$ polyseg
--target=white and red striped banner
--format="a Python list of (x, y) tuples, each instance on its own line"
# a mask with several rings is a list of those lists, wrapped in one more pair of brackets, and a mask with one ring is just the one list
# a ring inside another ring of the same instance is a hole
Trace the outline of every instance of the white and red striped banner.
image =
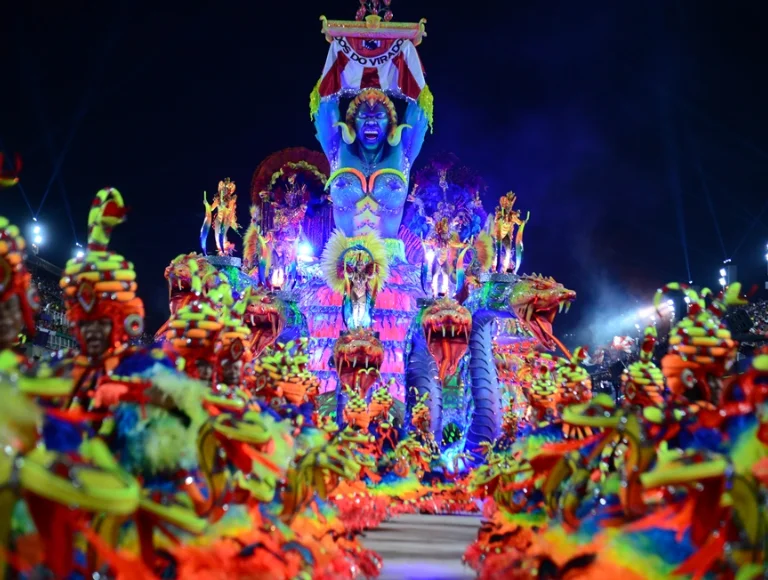
[(424, 71), (416, 49), (411, 40), (402, 38), (394, 39), (335, 37), (331, 43), (319, 88), (320, 97), (325, 97), (349, 90), (359, 90), (369, 88), (378, 88), (388, 93), (417, 100), (425, 84)]

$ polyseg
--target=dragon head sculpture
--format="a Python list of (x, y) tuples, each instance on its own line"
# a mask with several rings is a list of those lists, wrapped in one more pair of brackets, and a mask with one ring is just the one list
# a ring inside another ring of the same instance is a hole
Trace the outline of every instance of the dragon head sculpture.
[(260, 288), (249, 295), (244, 317), (244, 321), (251, 331), (249, 346), (254, 358), (259, 356), (266, 348), (274, 343), (283, 331), (286, 322), (285, 305), (280, 298), (262, 288)]
[(557, 314), (563, 311), (567, 312), (576, 297), (576, 293), (566, 288), (551, 277), (545, 278), (538, 274), (520, 276), (513, 289), (509, 299), (509, 303), (516, 316), (523, 324), (539, 341), (546, 350), (554, 350), (557, 342), (552, 332), (552, 325)]
[(455, 373), (459, 362), (467, 351), (472, 325), (472, 319), (469, 310), (452, 298), (441, 298), (428, 305), (422, 314), (422, 325), (427, 341), (429, 352), (438, 364), (439, 376), (441, 381)]
[(384, 359), (384, 349), (380, 339), (369, 329), (359, 328), (342, 334), (334, 344), (333, 359), (338, 377), (341, 384), (344, 388), (350, 388), (358, 392), (364, 397), (368, 390), (379, 379), (379, 371)]

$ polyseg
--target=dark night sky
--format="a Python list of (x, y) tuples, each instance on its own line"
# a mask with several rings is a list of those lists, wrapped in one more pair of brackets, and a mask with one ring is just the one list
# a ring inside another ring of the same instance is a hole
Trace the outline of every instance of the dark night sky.
[[(428, 36), (419, 50), (435, 100), (435, 129), (416, 164), (417, 169), (437, 152), (450, 149), (491, 184), (485, 207), (491, 211), (499, 194), (514, 189), (522, 208), (531, 210), (523, 269), (552, 275), (580, 294), (579, 302), (559, 324), (560, 331), (579, 325), (583, 328), (635, 296), (647, 301), (658, 284), (688, 278), (687, 260), (695, 282), (715, 286), (721, 260), (733, 256), (746, 283), (762, 283), (765, 273), (764, 248), (768, 238), (767, 185), (768, 130), (765, 41), (760, 28), (768, 15), (764, 2), (738, 3), (738, 10), (715, 2), (660, 0), (632, 3), (610, 1), (526, 3), (449, 3), (432, 0), (393, 0), (394, 19), (408, 22), (426, 16)], [(84, 241), (87, 207), (96, 191), (107, 184), (120, 188), (132, 210), (129, 221), (115, 232), (112, 248), (134, 260), (152, 324), (158, 324), (168, 308), (162, 270), (176, 254), (196, 250), (202, 214), (201, 190), (214, 191), (218, 180), (229, 175), (240, 186), (240, 223), (248, 223), (248, 187), (253, 170), (267, 154), (290, 145), (316, 148), (307, 97), (323, 66), (328, 46), (321, 35), (318, 17), (352, 18), (358, 4), (353, 0), (305, 2), (202, 2), (162, 8), (162, 3), (72, 1), (64, 3), (19, 2), (4, 11), (2, 46), (4, 90), (0, 96), (0, 146), (24, 157), (23, 187), (3, 192), (2, 212), (22, 225), (31, 220), (22, 190), (36, 212), (47, 192), (39, 217), (49, 240), (41, 255), (62, 265), (76, 241)]]

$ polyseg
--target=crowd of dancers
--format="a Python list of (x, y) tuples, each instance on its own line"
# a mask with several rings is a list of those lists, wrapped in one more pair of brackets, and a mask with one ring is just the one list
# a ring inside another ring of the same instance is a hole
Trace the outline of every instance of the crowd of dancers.
[(673, 326), (661, 357), (654, 359), (658, 340), (655, 328), (647, 328), (636, 357), (622, 366), (618, 398), (594, 390), (583, 348), (566, 359), (530, 352), (506, 394), (501, 437), (479, 448), (447, 454), (430, 431), (430, 405), (422, 399), (412, 408), (407, 425), (394, 426), (393, 401), (386, 384), (374, 386), (368, 399), (351, 389), (341, 417), (322, 416), (316, 404), (319, 382), (307, 368), (307, 342), (301, 339), (265, 346), (251, 325), (269, 299), (267, 291), (247, 289), (240, 294), (199, 255), (179, 258), (189, 276), (189, 297), (175, 308), (156, 345), (130, 345), (144, 334), (144, 311), (132, 262), (108, 249), (113, 230), (126, 218), (122, 195), (112, 188), (99, 191), (89, 213), (88, 251), (67, 263), (60, 284), (67, 323), (78, 345), (75, 354), (35, 360), (18, 353), (17, 338), (24, 329), (32, 335), (42, 304), (25, 261), (25, 243), (17, 227), (0, 217), (0, 264), (5, 275), (0, 286), (0, 444), (0, 554), (4, 562), (0, 576), (44, 577), (337, 579), (378, 576), (381, 559), (363, 546), (360, 532), (402, 512), (458, 513), (481, 510), (485, 521), (464, 559), (483, 578), (590, 578), (655, 579), (681, 577), (753, 580), (762, 577), (768, 532), (768, 350), (757, 350), (741, 374), (732, 372), (738, 346), (722, 319), (730, 307), (744, 307), (738, 283), (717, 296), (672, 283), (658, 292), (657, 302), (670, 293), (684, 292), (690, 308)]

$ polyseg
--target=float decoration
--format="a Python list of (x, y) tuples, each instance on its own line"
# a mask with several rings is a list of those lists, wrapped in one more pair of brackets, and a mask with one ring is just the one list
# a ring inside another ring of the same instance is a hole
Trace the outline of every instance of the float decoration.
[(481, 230), (488, 217), (482, 206), (480, 195), (486, 188), (485, 183), (475, 172), (460, 163), (453, 154), (441, 154), (432, 159), (428, 166), (415, 175), (413, 189), (408, 199), (411, 203), (410, 209), (406, 212), (405, 221), (409, 230), (422, 238), (424, 257), (422, 269), (422, 286), (426, 292), (436, 298), (440, 296), (454, 296), (461, 299), (467, 295), (465, 285), (468, 275), (473, 286), (477, 286), (480, 275), (490, 270), (493, 257), (493, 243), (488, 233)]
[(320, 100), (347, 92), (356, 92), (369, 88), (375, 88), (397, 97), (403, 97), (418, 102), (432, 125), (433, 97), (424, 77), (424, 70), (416, 49), (426, 35), (424, 18), (418, 23), (391, 23), (392, 14), (387, 3), (382, 11), (378, 2), (368, 2), (358, 10), (356, 21), (329, 21), (322, 15), (322, 32), (331, 45), (321, 77), (313, 91), (310, 101), (312, 117), (317, 113)]
[(227, 240), (227, 233), (231, 229), (237, 234), (239, 229), (236, 212), (237, 198), (235, 194), (236, 186), (230, 179), (226, 178), (218, 184), (217, 193), (212, 203), (208, 203), (206, 191), (203, 197), (205, 212), (205, 216), (200, 235), (200, 242), (203, 254), (207, 256), (207, 239), (212, 226), (214, 235), (218, 255), (222, 257), (229, 257), (233, 255), (235, 249), (233, 244)]
[(488, 226), (495, 243), (496, 255), (496, 271), (502, 273), (512, 272), (516, 274), (519, 270), (523, 256), (523, 237), (524, 229), (530, 218), (530, 211), (523, 220), (519, 210), (515, 210), (516, 194), (510, 192), (501, 198), (493, 216), (489, 221)]
[(467, 351), (469, 344), (469, 338), (472, 328), (472, 319), (469, 311), (455, 300), (448, 298), (441, 298), (428, 305), (422, 314), (422, 324), (426, 338), (428, 350), (438, 365), (438, 377), (441, 383), (456, 372), (459, 363)]
[(350, 388), (359, 393), (364, 399), (368, 391), (379, 378), (379, 372), (384, 359), (384, 350), (381, 342), (372, 331), (364, 328), (359, 328), (342, 334), (334, 343), (333, 357), (336, 371), (340, 382), (343, 387)]

